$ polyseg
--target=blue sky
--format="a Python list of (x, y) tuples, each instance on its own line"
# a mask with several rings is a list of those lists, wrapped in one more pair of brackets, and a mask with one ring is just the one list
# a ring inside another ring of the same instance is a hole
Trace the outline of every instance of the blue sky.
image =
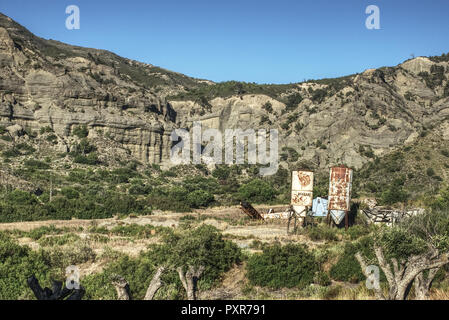
[[(362, 71), (368, 68), (396, 65), (414, 55), (419, 56), (439, 55), (449, 51), (449, 0), (416, 1), (412, 0), (278, 0), (274, 1), (256, 0), (177, 0), (150, 1), (84, 0), (3, 0), (0, 4), (0, 11), (18, 22), (40, 37), (53, 39), (75, 45), (106, 49), (125, 57), (149, 63), (195, 77), (217, 81), (236, 80), (261, 83), (287, 83), (320, 78), (341, 76)], [(65, 26), (66, 17), (65, 8), (73, 4), (80, 8), (81, 30), (67, 30)], [(381, 30), (368, 30), (365, 26), (367, 5), (377, 5), (380, 9)]]

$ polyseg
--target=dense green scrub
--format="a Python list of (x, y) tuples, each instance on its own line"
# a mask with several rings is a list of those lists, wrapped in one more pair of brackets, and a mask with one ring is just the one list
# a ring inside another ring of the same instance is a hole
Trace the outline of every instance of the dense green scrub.
[[(189, 175), (190, 168), (176, 167), (167, 171), (155, 170), (139, 170), (134, 166), (109, 170), (100, 168), (94, 169), (68, 169), (66, 175), (51, 172), (32, 162), (33, 167), (16, 170), (22, 178), (33, 181), (38, 186), (34, 192), (8, 188), (0, 189), (0, 222), (80, 218), (85, 219), (96, 219), (133, 214), (146, 215), (156, 209), (181, 212), (187, 212), (197, 208), (219, 205), (234, 205), (244, 200), (254, 203), (273, 203), (283, 201), (288, 193), (288, 185), (287, 170), (280, 169), (276, 175), (266, 178), (259, 177), (257, 167), (237, 166), (232, 167), (220, 166), (211, 172), (201, 166), (198, 175)], [(240, 177), (244, 172), (244, 178)]]

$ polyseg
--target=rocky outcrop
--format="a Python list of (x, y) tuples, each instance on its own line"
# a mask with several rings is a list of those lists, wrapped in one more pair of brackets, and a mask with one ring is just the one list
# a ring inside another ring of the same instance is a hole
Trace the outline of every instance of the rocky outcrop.
[[(82, 57), (55, 58), (47, 55), (38, 48), (42, 41), (37, 42), (36, 38), (20, 28), (0, 28), (0, 126), (10, 126), (16, 124), (35, 132), (44, 127), (50, 127), (60, 140), (65, 141), (71, 136), (74, 128), (80, 125), (86, 125), (90, 135), (95, 135), (99, 128), (109, 138), (121, 144), (123, 148), (129, 149), (136, 158), (144, 162), (159, 163), (168, 159), (171, 143), (169, 137), (177, 114), (166, 101), (148, 90), (128, 81), (112, 67), (100, 64)], [(0, 21), (4, 25), (12, 22), (2, 15)]]
[[(275, 97), (262, 94), (241, 93), (223, 97), (218, 96), (207, 101), (166, 98), (202, 86), (213, 86), (213, 82), (191, 78), (147, 64), (122, 58), (106, 51), (76, 47), (50, 40), (38, 38), (6, 16), (0, 14), (0, 126), (7, 127), (19, 125), (27, 132), (51, 127), (58, 140), (55, 149), (69, 151), (74, 128), (80, 125), (86, 125), (89, 137), (94, 138), (99, 135), (110, 140), (115, 147), (127, 150), (137, 159), (143, 162), (170, 165), (169, 157), (171, 144), (170, 135), (174, 128), (191, 128), (193, 121), (201, 121), (204, 128), (229, 129), (279, 129), (281, 159), (296, 167), (306, 164), (323, 169), (331, 165), (344, 164), (358, 168), (377, 155), (385, 154), (395, 148), (414, 141), (424, 129), (429, 129), (449, 120), (449, 64), (447, 60), (437, 61), (419, 56), (396, 67), (366, 70), (362, 73), (345, 78), (296, 84)], [(291, 94), (299, 94), (303, 100), (297, 105), (286, 107), (286, 102)], [(295, 150), (298, 156), (289, 156), (289, 150)]]

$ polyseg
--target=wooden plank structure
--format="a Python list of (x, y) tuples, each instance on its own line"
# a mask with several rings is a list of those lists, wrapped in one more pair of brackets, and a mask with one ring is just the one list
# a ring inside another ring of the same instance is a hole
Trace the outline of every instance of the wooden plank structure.
[(260, 213), (249, 203), (245, 201), (241, 201), (240, 203), (241, 207), (241, 210), (252, 219), (259, 220), (264, 220), (264, 219)]
[(401, 220), (424, 212), (424, 210), (422, 209), (397, 210), (387, 207), (376, 207), (372, 208), (369, 208), (361, 210), (364, 215), (373, 223), (385, 223), (391, 226), (401, 221)]

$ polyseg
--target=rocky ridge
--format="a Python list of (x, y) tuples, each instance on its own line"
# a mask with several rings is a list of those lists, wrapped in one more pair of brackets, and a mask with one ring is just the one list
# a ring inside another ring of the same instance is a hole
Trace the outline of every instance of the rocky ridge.
[(170, 167), (169, 155), (171, 146), (170, 135), (174, 128), (190, 128), (194, 121), (201, 121), (204, 127), (221, 129), (252, 128), (278, 129), (280, 134), (280, 155), (285, 165), (323, 168), (341, 163), (358, 168), (376, 156), (380, 156), (406, 144), (413, 143), (423, 130), (446, 130), (449, 117), (449, 60), (447, 56), (429, 58), (420, 57), (409, 60), (397, 66), (370, 70), (338, 79), (326, 79), (295, 84), (274, 95), (262, 94), (257, 91), (237, 91), (230, 95), (216, 95), (205, 99), (179, 98), (182, 94), (211, 89), (218, 85), (210, 81), (196, 79), (147, 64), (123, 58), (107, 51), (72, 46), (55, 41), (38, 38), (8, 17), (0, 14), (0, 126), (5, 127), (16, 140), (22, 138), (49, 126), (58, 138), (49, 147), (59, 152), (69, 152), (73, 144), (73, 130), (83, 124), (88, 130), (88, 138), (97, 143), (99, 148), (112, 148), (114, 153), (126, 152), (142, 163), (158, 163)]

